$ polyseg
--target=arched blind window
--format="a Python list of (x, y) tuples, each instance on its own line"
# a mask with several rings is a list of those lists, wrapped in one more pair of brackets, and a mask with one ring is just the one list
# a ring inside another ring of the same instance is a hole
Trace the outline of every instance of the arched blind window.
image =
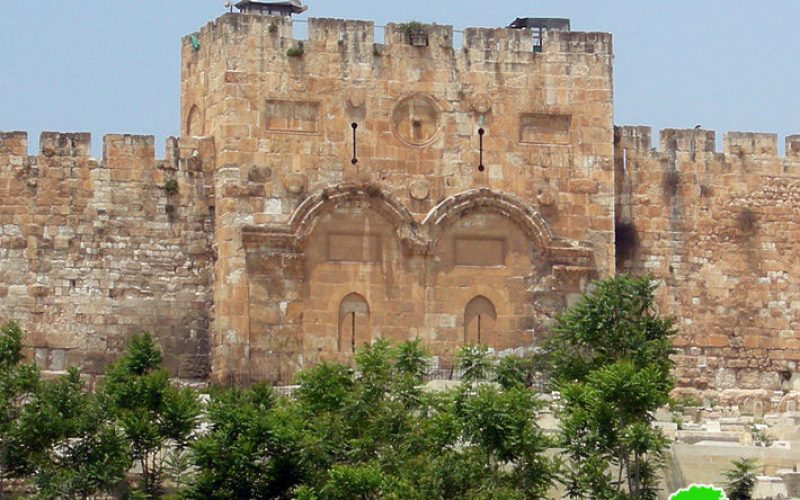
[(494, 331), (497, 316), (494, 306), (490, 300), (482, 296), (476, 296), (466, 305), (464, 315), (464, 341), (465, 345), (489, 345), (491, 337)]
[(370, 315), (369, 306), (364, 297), (356, 293), (352, 293), (343, 298), (339, 308), (339, 323), (338, 340), (337, 344), (339, 352), (354, 352), (356, 348), (370, 341)]

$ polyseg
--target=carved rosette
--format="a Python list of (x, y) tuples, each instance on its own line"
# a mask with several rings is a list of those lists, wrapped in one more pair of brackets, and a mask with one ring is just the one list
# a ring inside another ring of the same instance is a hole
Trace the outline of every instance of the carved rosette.
[(430, 145), (438, 137), (440, 129), (440, 110), (432, 98), (422, 94), (414, 94), (403, 98), (396, 104), (392, 112), (391, 119), (392, 131), (399, 140), (408, 146), (422, 147)]

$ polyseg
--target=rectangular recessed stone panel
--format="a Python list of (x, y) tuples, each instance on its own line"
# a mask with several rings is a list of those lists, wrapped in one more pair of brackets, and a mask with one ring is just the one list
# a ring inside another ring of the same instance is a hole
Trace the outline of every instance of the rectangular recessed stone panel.
[(320, 103), (314, 102), (295, 100), (267, 100), (266, 105), (266, 128), (271, 131), (282, 132), (307, 133), (314, 133), (318, 132), (319, 124), (319, 111)]
[(520, 115), (520, 135), (519, 140), (522, 143), (541, 144), (570, 144), (571, 115), (555, 114), (529, 113)]
[(333, 233), (328, 235), (328, 246), (327, 250), (328, 260), (333, 261), (366, 262), (376, 262), (380, 260), (381, 254), (381, 239), (379, 235), (350, 234), (337, 233)]
[(496, 267), (505, 265), (505, 249), (506, 245), (505, 240), (501, 239), (481, 238), (455, 238), (454, 259), (455, 265), (462, 266)]

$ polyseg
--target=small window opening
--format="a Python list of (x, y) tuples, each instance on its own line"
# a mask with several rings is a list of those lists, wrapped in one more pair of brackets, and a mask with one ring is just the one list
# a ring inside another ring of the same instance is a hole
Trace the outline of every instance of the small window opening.
[(429, 37), (426, 31), (422, 29), (410, 29), (408, 32), (408, 38), (410, 45), (418, 47), (427, 47), (429, 44)]
[(494, 306), (490, 300), (482, 296), (477, 296), (470, 301), (465, 308), (464, 317), (464, 345), (482, 345), (489, 346), (493, 344), (493, 338), (497, 316)]
[(358, 347), (370, 341), (370, 312), (368, 303), (362, 296), (356, 293), (352, 293), (345, 297), (342, 301), (339, 308), (339, 325), (337, 343), (337, 348), (338, 352), (348, 352), (353, 353)]

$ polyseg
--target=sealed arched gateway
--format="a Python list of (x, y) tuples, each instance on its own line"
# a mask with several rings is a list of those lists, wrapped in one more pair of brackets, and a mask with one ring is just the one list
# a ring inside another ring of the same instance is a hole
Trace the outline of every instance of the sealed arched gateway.
[[(321, 361), (348, 362), (358, 348), (379, 338), (397, 341), (420, 338), (430, 353), (446, 364), (464, 344), (480, 344), (499, 351), (531, 346), (541, 325), (566, 301), (566, 295), (580, 286), (579, 281), (568, 282), (566, 290), (555, 288), (563, 284), (553, 277), (564, 262), (574, 264), (570, 269), (583, 270), (575, 259), (588, 256), (586, 249), (556, 247), (545, 221), (533, 208), (512, 196), (485, 189), (470, 191), (442, 201), (417, 223), (401, 202), (375, 185), (338, 185), (306, 198), (291, 218), (289, 227), (248, 228), (244, 235), (248, 256), (251, 356), (264, 360), (256, 365), (270, 369), (277, 362), (282, 375)], [(261, 311), (277, 310), (285, 306), (287, 322), (269, 324)]]

